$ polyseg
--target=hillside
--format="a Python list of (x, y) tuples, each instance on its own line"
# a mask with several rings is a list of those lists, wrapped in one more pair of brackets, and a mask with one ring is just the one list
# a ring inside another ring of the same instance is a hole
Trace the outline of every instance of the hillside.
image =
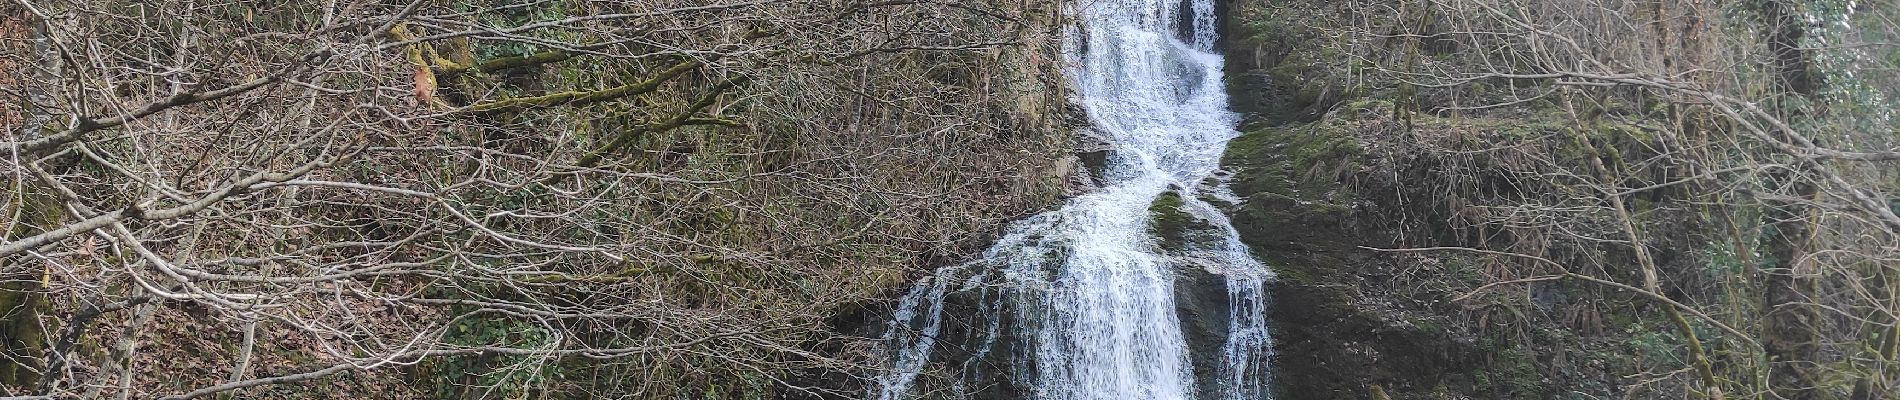
[(1249, 118), (1225, 156), (1234, 189), (1245, 201), (1229, 211), (1255, 253), (1282, 273), (1274, 290), (1275, 378), (1281, 399), (1608, 398), (1693, 398), (1882, 399), (1896, 394), (1896, 242), (1900, 132), (1892, 123), (1895, 8), (1886, 4), (1778, 1), (1621, 3), (1501, 1), (1310, 2), (1237, 0), (1230, 4), (1226, 50), (1235, 109)]
[(1004, 222), (1049, 203), (1064, 192), (1074, 166), (1054, 36), (1061, 17), (1054, 6), (1007, 2), (655, 1), (649, 0), (511, 2), (15, 2), (1, 7), (5, 193), (0, 202), (0, 393), (75, 398), (710, 398), (851, 397), (863, 388), (855, 377), (876, 365), (869, 339), (844, 327), (858, 310), (887, 298), (919, 270), (974, 252)]
[(1900, 400), (1900, 2), (1852, 0), (1166, 0), (538, 0), (259, 2), (14, 0), (0, 11), (0, 399), (995, 399), (1102, 400), (1511, 399)]

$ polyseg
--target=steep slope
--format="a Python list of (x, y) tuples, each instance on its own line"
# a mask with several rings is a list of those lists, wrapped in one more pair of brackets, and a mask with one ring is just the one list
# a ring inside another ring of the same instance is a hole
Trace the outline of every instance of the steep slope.
[(1081, 164), (1069, 149), (1070, 122), (1057, 42), (1062, 19), (1055, 4), (1004, 2), (562, 0), (529, 2), (476, 0), (225, 3), (52, 1), (0, 8), (0, 141), (6, 194), (0, 200), (0, 393), (68, 398), (763, 398), (856, 396), (877, 362), (850, 320), (895, 293), (910, 274), (976, 253), (1002, 224), (1058, 200)]
[[(1877, 153), (1895, 148), (1883, 112), (1860, 109), (1891, 90), (1829, 95), (1811, 86), (1824, 72), (1785, 43), (1812, 41), (1815, 34), (1850, 41), (1860, 33), (1843, 20), (1836, 31), (1788, 20), (1780, 2), (1717, 7), (1684, 3), (1624, 9), (1581, 2), (1343, 2), (1233, 0), (1223, 19), (1234, 109), (1247, 117), (1223, 160), (1240, 203), (1227, 209), (1243, 238), (1281, 277), (1272, 289), (1277, 399), (1606, 398), (1724, 398), (1776, 391), (1792, 398), (1876, 398), (1896, 381), (1892, 352), (1892, 270), (1883, 259), (1895, 241), (1883, 206), (1855, 205), (1854, 198), (1896, 199), (1891, 163), (1806, 163), (1794, 137)], [(1833, 90), (1891, 76), (1837, 62)], [(1851, 200), (1810, 210), (1794, 199), (1816, 198), (1818, 192)], [(1785, 119), (1800, 121), (1771, 136), (1749, 130)], [(1714, 65), (1777, 65), (1778, 70), (1721, 70)], [(1750, 115), (1724, 114), (1724, 107), (1778, 110)], [(1806, 18), (1828, 18), (1829, 8), (1808, 8)], [(1763, 173), (1787, 165), (1803, 165), (1800, 173)], [(1885, 25), (1868, 25), (1869, 37), (1881, 37)], [(1574, 23), (1580, 12), (1603, 23)], [(1848, 17), (1881, 13), (1870, 7)]]

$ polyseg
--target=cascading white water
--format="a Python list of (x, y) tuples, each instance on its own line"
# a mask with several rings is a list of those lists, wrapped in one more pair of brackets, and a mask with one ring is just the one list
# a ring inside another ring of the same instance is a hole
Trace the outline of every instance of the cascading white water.
[[(1009, 370), (989, 372), (1022, 387), (1018, 395), (1051, 400), (1228, 399), (1263, 399), (1267, 342), (1262, 286), (1271, 273), (1249, 255), (1225, 216), (1200, 196), (1231, 197), (1222, 187), (1202, 185), (1216, 170), (1226, 142), (1237, 135), (1222, 84), (1222, 59), (1215, 52), (1214, 0), (1079, 0), (1075, 10), (1085, 23), (1069, 35), (1067, 52), (1079, 98), (1096, 129), (1114, 146), (1103, 169), (1100, 190), (1071, 199), (1062, 208), (1019, 221), (977, 262), (944, 268), (903, 298), (886, 339), (892, 349), (892, 372), (880, 378), (879, 400), (905, 399), (941, 344), (947, 294), (977, 293), (985, 327), (977, 329), (978, 343), (956, 349), (966, 359), (959, 373), (967, 379), (978, 368), (1003, 368), (988, 362), (1000, 339), (1022, 342), (1008, 348)], [(1196, 371), (1177, 311), (1175, 278), (1183, 268), (1200, 268), (1225, 278), (1229, 327), (1213, 370)], [(1163, 250), (1150, 230), (1150, 204), (1169, 190), (1179, 191), (1185, 212), (1203, 221), (1205, 234), (1179, 248)], [(960, 379), (951, 390), (970, 390)], [(1211, 392), (1196, 382), (1213, 383)]]

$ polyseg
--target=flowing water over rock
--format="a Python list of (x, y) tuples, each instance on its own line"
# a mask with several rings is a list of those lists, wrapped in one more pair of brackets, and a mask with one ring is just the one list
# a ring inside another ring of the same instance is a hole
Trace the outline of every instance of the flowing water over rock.
[(886, 339), (891, 349), (892, 373), (882, 377), (876, 397), (887, 400), (926, 397), (1138, 400), (1143, 399), (1264, 399), (1267, 339), (1262, 289), (1271, 273), (1248, 254), (1224, 215), (1205, 199), (1223, 201), (1225, 189), (1211, 182), (1226, 142), (1235, 136), (1235, 116), (1226, 109), (1220, 56), (1212, 52), (1215, 39), (1214, 0), (1081, 0), (1074, 10), (1085, 22), (1069, 36), (1070, 74), (1095, 129), (1114, 146), (1103, 167), (1101, 189), (1072, 199), (1061, 208), (1018, 222), (978, 261), (941, 269), (904, 296)]

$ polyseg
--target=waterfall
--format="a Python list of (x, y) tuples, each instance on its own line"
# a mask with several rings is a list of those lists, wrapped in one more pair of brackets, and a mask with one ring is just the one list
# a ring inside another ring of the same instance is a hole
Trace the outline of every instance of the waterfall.
[[(1005, 235), (975, 262), (942, 268), (903, 297), (885, 339), (892, 363), (872, 396), (885, 400), (921, 397), (918, 380), (928, 376), (954, 376), (942, 389), (955, 398), (1005, 385), (1016, 396), (1050, 400), (1264, 399), (1268, 341), (1262, 291), (1270, 272), (1250, 256), (1224, 215), (1205, 199), (1232, 199), (1214, 176), (1227, 141), (1237, 135), (1222, 83), (1222, 58), (1215, 52), (1214, 0), (1082, 0), (1070, 10), (1084, 22), (1066, 37), (1069, 73), (1095, 130), (1113, 144), (1096, 191), (1070, 199), (1060, 208), (1013, 223)], [(1224, 280), (1225, 321), (1224, 341), (1204, 354), (1195, 354), (1177, 310), (1177, 280), (1184, 271), (1203, 271)], [(1199, 222), (1190, 241), (1164, 247), (1150, 229), (1150, 204), (1171, 190), (1181, 198), (1181, 210)], [(948, 314), (969, 318), (950, 322)]]

